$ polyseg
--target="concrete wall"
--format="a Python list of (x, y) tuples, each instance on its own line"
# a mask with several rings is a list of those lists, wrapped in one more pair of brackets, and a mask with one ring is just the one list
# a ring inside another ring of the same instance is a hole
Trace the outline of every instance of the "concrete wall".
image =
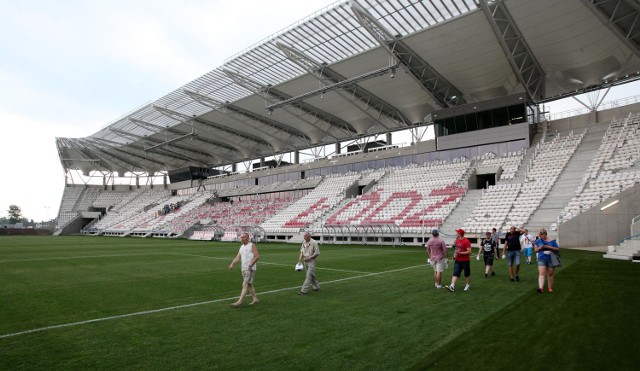
[[(551, 130), (556, 131), (563, 132), (572, 130), (583, 129), (591, 126), (597, 122), (597, 116), (595, 112), (590, 113), (556, 120), (551, 122)], [(608, 125), (608, 121), (606, 124)]]
[(439, 137), (437, 145), (438, 150), (443, 150), (476, 146), (486, 144), (492, 144), (500, 142), (504, 142), (525, 139), (530, 143), (529, 130), (529, 123), (521, 123), (523, 124), (510, 125), (487, 129)]
[(114, 191), (119, 191), (128, 192), (132, 190), (133, 188), (129, 185), (112, 185), (114, 186), (109, 185), (108, 188), (113, 190)]
[(627, 117), (630, 112), (640, 112), (640, 104), (632, 104), (617, 108), (600, 111), (597, 112), (597, 122), (607, 123), (614, 119), (623, 119)]
[(81, 233), (80, 232), (83, 226), (90, 222), (89, 220), (85, 220), (79, 215), (67, 224), (62, 228), (54, 232), (54, 236), (63, 235), (68, 235)]
[(100, 217), (101, 216), (101, 212), (93, 211), (82, 211), (81, 213), (81, 217), (85, 219), (95, 219)]
[[(558, 239), (561, 246), (574, 247), (584, 247), (617, 245), (621, 239), (625, 238), (630, 236), (630, 227), (632, 219), (640, 214), (640, 184), (636, 184), (635, 186), (607, 200), (565, 223), (561, 224), (558, 229)], [(604, 210), (599, 209), (615, 200), (619, 200), (618, 203)]]
[(607, 126), (613, 119), (623, 119), (627, 117), (630, 112), (640, 112), (640, 104), (633, 104), (617, 108), (609, 109), (561, 119), (555, 120), (551, 122), (551, 126), (552, 130), (562, 131), (566, 131), (585, 128), (585, 127), (589, 127), (596, 123), (606, 124)]
[(473, 189), (477, 189), (478, 185), (477, 183), (477, 179), (476, 174), (477, 176), (477, 170), (474, 169), (470, 175), (470, 176), (467, 182), (466, 187), (471, 190)]
[(171, 190), (175, 190), (188, 188), (193, 187), (197, 187), (197, 184), (193, 184), (198, 182), (196, 181), (192, 182), (191, 180), (186, 180), (181, 182), (172, 183), (167, 187)]

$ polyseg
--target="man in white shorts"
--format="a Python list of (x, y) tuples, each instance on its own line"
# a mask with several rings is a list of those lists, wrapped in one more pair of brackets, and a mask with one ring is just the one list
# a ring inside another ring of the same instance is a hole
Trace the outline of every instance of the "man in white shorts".
[(230, 306), (237, 307), (241, 305), (247, 293), (249, 291), (253, 299), (250, 305), (257, 304), (259, 301), (257, 297), (253, 283), (257, 267), (256, 264), (260, 257), (256, 245), (249, 241), (249, 235), (246, 233), (242, 233), (241, 238), (241, 245), (238, 253), (234, 259), (230, 264), (229, 269), (233, 269), (234, 264), (241, 260), (241, 266), (243, 278), (243, 282), (241, 294), (238, 300)]
[(448, 253), (445, 242), (439, 237), (439, 232), (437, 229), (433, 229), (431, 233), (433, 237), (428, 240), (427, 245), (427, 251), (431, 265), (432, 265), (434, 270), (434, 274), (435, 286), (437, 289), (442, 288), (441, 282), (442, 278), (442, 273), (445, 267), (446, 262), (448, 259)]

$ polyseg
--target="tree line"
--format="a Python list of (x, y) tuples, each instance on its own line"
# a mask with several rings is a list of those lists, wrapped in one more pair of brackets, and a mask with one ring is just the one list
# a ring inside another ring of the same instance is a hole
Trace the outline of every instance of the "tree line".
[(7, 211), (8, 217), (0, 217), (0, 224), (13, 224), (22, 223), (26, 224), (28, 223), (32, 224), (35, 222), (24, 217), (23, 217), (21, 208), (16, 205), (10, 205)]

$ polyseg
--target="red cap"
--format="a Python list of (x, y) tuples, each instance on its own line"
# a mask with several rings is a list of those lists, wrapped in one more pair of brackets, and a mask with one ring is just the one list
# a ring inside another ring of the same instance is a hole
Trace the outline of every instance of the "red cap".
[(461, 234), (459, 235), (464, 235), (465, 233), (466, 232), (462, 229), (458, 229), (457, 231), (456, 229), (456, 233)]

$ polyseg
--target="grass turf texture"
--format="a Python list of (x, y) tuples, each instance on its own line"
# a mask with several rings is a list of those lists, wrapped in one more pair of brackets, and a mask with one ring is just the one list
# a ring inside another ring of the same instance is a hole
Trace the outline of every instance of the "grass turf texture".
[[(637, 313), (640, 294), (640, 265), (603, 259), (599, 253), (563, 250), (563, 267), (557, 270), (555, 293), (536, 294), (537, 270), (534, 264), (521, 266), (522, 283), (509, 282), (504, 261), (496, 262), (497, 277), (484, 279), (482, 262), (472, 259), (472, 291), (463, 293), (464, 277), (459, 282), (456, 293), (435, 289), (424, 251), (416, 247), (322, 245), (317, 274), (323, 290), (303, 297), (297, 295), (305, 273), (293, 271), (298, 254), (298, 245), (267, 243), (258, 245), (261, 256), (255, 284), (261, 304), (230, 309), (229, 305), (240, 293), (241, 277), (237, 267), (231, 272), (226, 268), (237, 252), (238, 244), (154, 239), (81, 237), (1, 237), (0, 242), (0, 369), (103, 369), (126, 368), (144, 369), (243, 368), (278, 369), (529, 369), (636, 369), (640, 323)], [(451, 266), (444, 274), (446, 284), (450, 282)]]

